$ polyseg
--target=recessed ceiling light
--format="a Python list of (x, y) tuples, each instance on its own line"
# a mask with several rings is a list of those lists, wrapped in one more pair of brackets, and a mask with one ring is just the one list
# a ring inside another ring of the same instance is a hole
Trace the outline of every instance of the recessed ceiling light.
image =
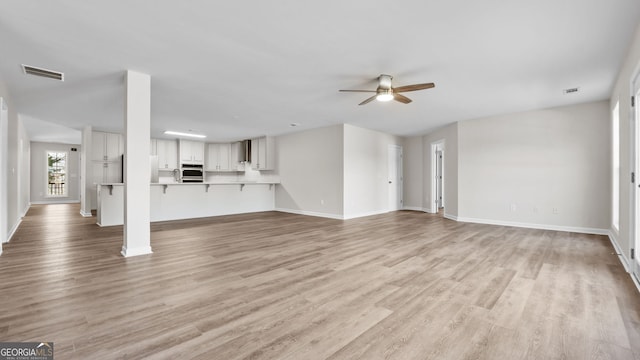
[(577, 87), (573, 88), (564, 89), (563, 92), (564, 94), (568, 94), (577, 93), (579, 90), (579, 88)]
[(296, 127), (301, 125), (298, 123), (290, 123), (290, 127)]
[(169, 135), (182, 136), (187, 137), (202, 138), (206, 138), (206, 135), (192, 133), (188, 133), (172, 131), (165, 131), (164, 134)]

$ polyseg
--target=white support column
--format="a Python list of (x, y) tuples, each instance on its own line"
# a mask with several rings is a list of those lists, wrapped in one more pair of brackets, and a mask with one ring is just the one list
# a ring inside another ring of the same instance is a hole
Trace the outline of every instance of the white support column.
[(7, 194), (8, 188), (8, 183), (7, 179), (8, 167), (8, 109), (3, 98), (0, 97), (0, 254), (2, 254), (2, 243), (7, 241), (8, 229), (8, 215), (7, 211), (8, 198)]
[(91, 208), (91, 193), (96, 191), (95, 187), (92, 183), (93, 178), (92, 173), (91, 153), (92, 147), (92, 126), (85, 126), (82, 131), (81, 162), (80, 176), (81, 176), (80, 192), (81, 206), (80, 214), (85, 217), (92, 217)]
[(149, 151), (150, 145), (150, 75), (131, 71), (126, 71), (126, 102), (125, 131), (124, 176), (124, 238), (122, 250), (122, 255), (126, 257), (148, 254), (152, 253), (150, 242), (150, 161)]

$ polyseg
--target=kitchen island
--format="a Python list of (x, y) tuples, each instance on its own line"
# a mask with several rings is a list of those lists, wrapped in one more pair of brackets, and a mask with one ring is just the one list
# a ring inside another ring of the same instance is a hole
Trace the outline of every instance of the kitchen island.
[[(275, 209), (275, 186), (279, 182), (243, 181), (234, 181), (230, 182), (200, 183), (151, 183), (150, 218), (152, 222), (196, 218), (266, 211), (271, 211)], [(97, 225), (104, 226), (122, 225), (124, 221), (124, 184), (120, 183), (97, 184)]]

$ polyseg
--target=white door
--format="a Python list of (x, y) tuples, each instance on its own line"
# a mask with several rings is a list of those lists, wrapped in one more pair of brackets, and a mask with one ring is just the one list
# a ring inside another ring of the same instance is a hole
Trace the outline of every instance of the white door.
[(632, 184), (632, 196), (633, 201), (632, 212), (632, 224), (631, 228), (632, 234), (632, 242), (631, 246), (632, 256), (632, 270), (636, 279), (640, 280), (640, 263), (637, 252), (640, 247), (640, 182), (638, 178), (640, 167), (640, 154), (637, 153), (640, 151), (640, 105), (637, 103), (640, 98), (640, 72), (638, 72), (633, 83), (633, 93), (635, 101), (635, 106), (633, 107), (632, 128), (632, 137), (631, 152), (632, 170), (635, 175), (635, 180)]
[(444, 207), (443, 200), (443, 151), (439, 149), (436, 153), (436, 211)]
[(389, 145), (388, 150), (388, 176), (389, 192), (388, 190), (389, 198), (389, 211), (395, 211), (403, 208), (403, 188), (402, 183), (403, 179), (402, 172), (403, 172), (402, 165), (402, 147), (394, 145)]

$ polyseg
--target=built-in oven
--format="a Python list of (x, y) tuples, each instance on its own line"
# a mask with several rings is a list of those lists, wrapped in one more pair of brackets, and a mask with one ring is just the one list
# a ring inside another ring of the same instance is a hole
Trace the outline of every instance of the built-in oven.
[(182, 172), (181, 180), (183, 183), (198, 182), (203, 182), (203, 165), (195, 164), (182, 164), (181, 170)]

